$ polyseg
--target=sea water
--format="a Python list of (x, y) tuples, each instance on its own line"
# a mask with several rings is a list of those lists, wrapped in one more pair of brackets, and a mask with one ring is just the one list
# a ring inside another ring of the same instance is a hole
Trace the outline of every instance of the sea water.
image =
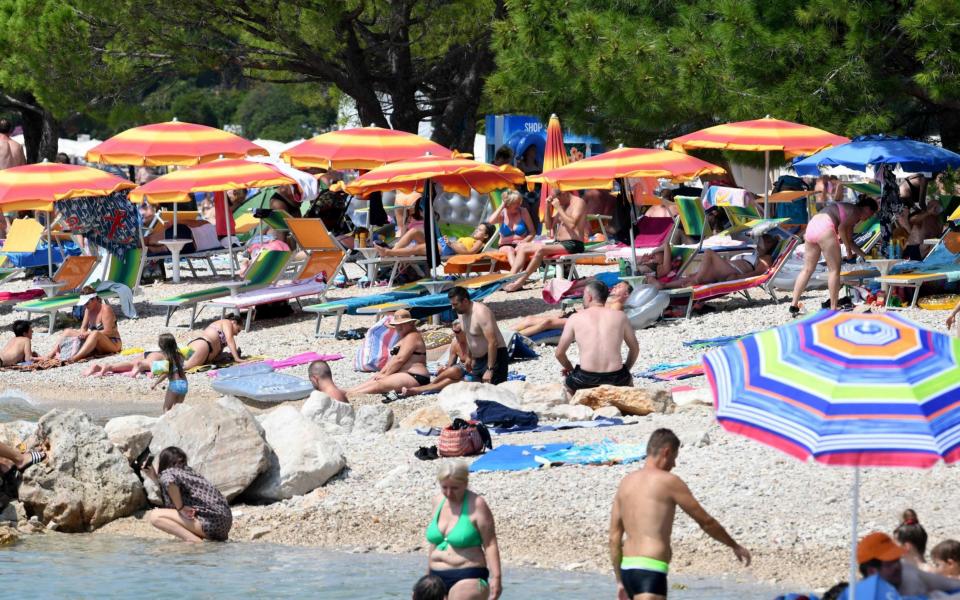
[[(19, 600), (61, 598), (93, 599), (136, 598), (175, 598), (179, 600), (215, 598), (255, 598), (352, 600), (361, 598), (409, 599), (414, 582), (426, 572), (426, 556), (418, 555), (349, 554), (303, 547), (231, 542), (190, 545), (173, 541), (101, 535), (50, 534), (30, 536), (16, 545), (0, 549), (0, 596)], [(503, 599), (530, 600), (541, 599), (566, 600), (614, 599), (616, 595), (612, 575), (505, 567)], [(777, 594), (767, 588), (717, 580), (672, 577), (671, 599), (692, 600), (772, 599)]]

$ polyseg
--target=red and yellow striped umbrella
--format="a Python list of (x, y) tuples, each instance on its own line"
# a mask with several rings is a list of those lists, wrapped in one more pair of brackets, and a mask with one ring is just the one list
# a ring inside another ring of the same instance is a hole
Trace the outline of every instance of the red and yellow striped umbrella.
[(667, 150), (636, 148), (619, 148), (614, 150), (579, 161), (536, 175), (528, 177), (528, 181), (543, 182), (556, 187), (562, 191), (584, 189), (611, 189), (614, 180), (625, 178), (653, 177), (657, 178), (688, 179), (707, 174), (725, 174), (725, 169), (688, 155)]
[[(567, 156), (563, 141), (563, 133), (558, 115), (552, 114), (548, 123), (543, 161), (543, 171), (547, 171), (557, 169), (567, 164)], [(546, 200), (550, 193), (549, 185), (542, 186), (539, 210), (541, 219), (544, 217), (546, 209)]]
[(422, 156), (428, 153), (436, 157), (448, 158), (453, 154), (449, 149), (417, 135), (401, 131), (372, 127), (365, 127), (330, 132), (311, 138), (281, 153), (281, 158), (297, 168), (347, 169), (374, 169), (383, 165)]
[(372, 170), (350, 183), (346, 188), (350, 193), (363, 195), (377, 191), (401, 190), (405, 192), (422, 191), (427, 181), (432, 181), (443, 186), (444, 191), (469, 196), (471, 188), (480, 193), (487, 193), (494, 190), (514, 187), (524, 182), (524, 174), (518, 169), (508, 165), (498, 166), (462, 158), (445, 158), (434, 156), (422, 156), (417, 158), (392, 163)]
[(216, 128), (184, 122), (171, 121), (132, 128), (122, 132), (99, 144), (86, 153), (85, 159), (90, 162), (110, 164), (141, 166), (190, 166), (221, 158), (238, 158), (257, 155), (268, 156), (267, 150), (241, 137)]
[(286, 185), (296, 185), (296, 181), (270, 164), (248, 161), (241, 159), (220, 159), (214, 161), (169, 173), (134, 189), (130, 194), (130, 200), (138, 202), (145, 198), (151, 203), (187, 201), (189, 192), (219, 192), (238, 189), (256, 188)]
[(51, 211), (55, 201), (81, 197), (95, 197), (108, 195), (119, 190), (133, 188), (134, 183), (98, 169), (83, 166), (44, 162), (14, 167), (0, 171), (0, 210), (36, 210)]
[(669, 145), (672, 150), (682, 152), (692, 149), (719, 149), (749, 151), (782, 151), (788, 159), (803, 154), (810, 154), (829, 147), (850, 142), (848, 138), (816, 128), (796, 123), (766, 117), (761, 119), (723, 124), (710, 127), (673, 139)]

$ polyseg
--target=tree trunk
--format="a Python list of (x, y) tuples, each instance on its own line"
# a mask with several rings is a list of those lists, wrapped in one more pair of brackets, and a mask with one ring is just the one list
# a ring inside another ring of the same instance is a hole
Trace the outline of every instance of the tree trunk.
[(950, 109), (946, 109), (938, 114), (938, 121), (941, 143), (944, 148), (951, 150), (955, 152), (960, 151), (960, 117), (956, 111)]
[(45, 160), (51, 162), (55, 160), (58, 150), (58, 123), (50, 111), (42, 107), (35, 107), (39, 110), (21, 109), (27, 163), (36, 163)]

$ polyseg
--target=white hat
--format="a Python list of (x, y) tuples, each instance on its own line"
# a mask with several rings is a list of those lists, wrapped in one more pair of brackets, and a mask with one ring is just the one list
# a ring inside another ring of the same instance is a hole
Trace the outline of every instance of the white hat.
[(76, 303), (76, 306), (85, 306), (91, 300), (98, 297), (97, 294), (93, 293), (91, 294), (84, 294), (79, 297)]

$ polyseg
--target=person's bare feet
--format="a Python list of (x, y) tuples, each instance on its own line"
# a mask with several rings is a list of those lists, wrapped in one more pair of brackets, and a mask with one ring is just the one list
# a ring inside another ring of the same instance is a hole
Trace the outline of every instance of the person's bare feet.
[(104, 365), (97, 364), (93, 364), (82, 372), (82, 375), (87, 377), (91, 376), (96, 375), (102, 376), (105, 369)]
[(523, 287), (523, 282), (513, 282), (503, 287), (503, 290), (510, 293), (520, 291)]

